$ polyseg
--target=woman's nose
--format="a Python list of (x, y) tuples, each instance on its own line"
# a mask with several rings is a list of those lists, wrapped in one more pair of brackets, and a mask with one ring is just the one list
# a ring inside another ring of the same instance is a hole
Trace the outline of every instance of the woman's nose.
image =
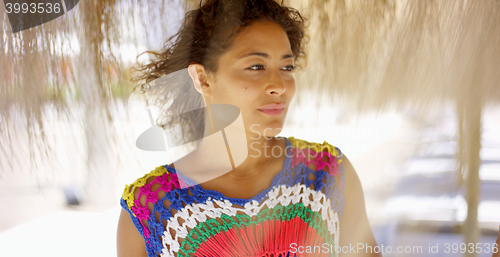
[(279, 96), (283, 94), (286, 90), (286, 86), (281, 75), (279, 71), (272, 71), (274, 72), (270, 72), (268, 83), (266, 89), (266, 93), (270, 95), (274, 95)]

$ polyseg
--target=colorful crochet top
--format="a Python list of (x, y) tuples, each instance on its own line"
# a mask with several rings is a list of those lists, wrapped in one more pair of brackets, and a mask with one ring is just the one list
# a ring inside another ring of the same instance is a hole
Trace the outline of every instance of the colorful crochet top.
[[(125, 188), (120, 204), (129, 214), (134, 224), (144, 239), (148, 256), (311, 256), (338, 256), (333, 249), (339, 244), (339, 227), (344, 205), (344, 189), (345, 180), (341, 150), (325, 142), (321, 144), (308, 142), (290, 137), (286, 139), (287, 154), (281, 171), (273, 178), (271, 186), (250, 199), (230, 198), (217, 191), (205, 189), (188, 178), (176, 173), (175, 169), (167, 165), (160, 166)], [(304, 250), (307, 246), (314, 247), (316, 255)]]

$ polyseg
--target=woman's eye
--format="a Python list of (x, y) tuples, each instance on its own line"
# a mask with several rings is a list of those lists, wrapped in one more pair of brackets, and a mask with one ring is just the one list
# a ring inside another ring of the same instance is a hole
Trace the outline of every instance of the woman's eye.
[(264, 66), (262, 65), (254, 65), (250, 67), (247, 69), (254, 70), (260, 70), (264, 69)]
[(294, 65), (290, 65), (283, 68), (285, 71), (292, 71), (296, 68), (295, 67)]

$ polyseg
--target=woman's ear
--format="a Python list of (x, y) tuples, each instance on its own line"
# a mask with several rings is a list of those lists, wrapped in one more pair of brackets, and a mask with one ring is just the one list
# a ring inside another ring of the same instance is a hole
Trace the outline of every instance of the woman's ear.
[(209, 85), (207, 81), (207, 73), (203, 65), (197, 63), (193, 63), (188, 66), (188, 72), (193, 81), (196, 90), (200, 93), (205, 96), (209, 96), (211, 91)]

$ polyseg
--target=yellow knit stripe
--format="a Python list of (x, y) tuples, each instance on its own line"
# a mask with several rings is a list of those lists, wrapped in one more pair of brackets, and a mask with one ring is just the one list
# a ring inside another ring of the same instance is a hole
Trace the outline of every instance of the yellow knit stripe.
[(312, 149), (317, 152), (321, 152), (325, 149), (333, 156), (337, 157), (339, 165), (343, 159), (339, 158), (339, 154), (335, 147), (331, 145), (325, 141), (324, 142), (323, 144), (316, 143), (294, 138), (295, 137), (289, 137), (290, 142), (291, 142), (293, 147), (296, 147), (300, 149), (304, 149), (308, 148)]
[(138, 179), (133, 183), (129, 185), (126, 186), (122, 195), (122, 198), (126, 201), (129, 208), (130, 210), (132, 206), (134, 206), (135, 194), (135, 190), (145, 185), (150, 177), (154, 177), (164, 175), (162, 174), (168, 173), (167, 169), (163, 166), (159, 166), (149, 173)]

